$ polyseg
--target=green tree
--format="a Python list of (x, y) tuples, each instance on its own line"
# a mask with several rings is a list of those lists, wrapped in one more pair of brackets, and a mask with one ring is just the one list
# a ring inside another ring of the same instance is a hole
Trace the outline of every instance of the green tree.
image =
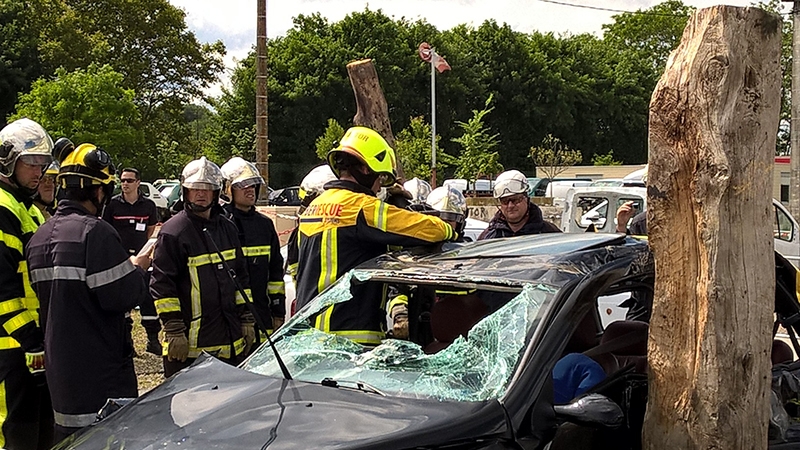
[(317, 138), (315, 143), (316, 149), (316, 153), (320, 160), (326, 161), (327, 155), (331, 149), (335, 148), (345, 132), (344, 128), (336, 120), (331, 118), (332, 119), (328, 119), (328, 125), (323, 134)]
[(539, 146), (530, 147), (530, 156), (537, 168), (537, 174), (540, 169), (546, 178), (552, 179), (562, 172), (568, 167), (577, 164), (582, 161), (582, 156), (580, 151), (571, 149), (562, 143), (560, 139), (548, 134)]
[[(395, 142), (395, 150), (403, 168), (406, 179), (416, 178), (427, 180), (431, 179), (431, 125), (425, 122), (423, 117), (419, 116), (410, 119), (409, 126), (398, 133)], [(437, 170), (445, 170), (456, 162), (454, 157), (441, 151), (438, 144), (442, 137), (437, 134), (436, 138), (437, 150)]]
[(609, 150), (606, 154), (601, 154), (597, 153), (593, 155), (591, 161), (594, 166), (609, 166), (622, 165), (622, 161), (614, 160), (613, 150)]
[(38, 34), (24, 3), (18, 0), (0, 0), (0, 126), (4, 125), (6, 117), (13, 111), (19, 92), (27, 92), (32, 82), (41, 76), (42, 68), (40, 64), (36, 38)]
[(499, 160), (499, 153), (490, 151), (499, 145), (498, 134), (490, 134), (491, 129), (485, 125), (484, 118), (495, 108), (489, 107), (494, 97), (490, 95), (487, 99), (482, 110), (473, 110), (473, 117), (466, 122), (456, 122), (463, 132), (461, 136), (451, 140), (461, 145), (462, 151), (457, 160), (456, 177), (465, 179), (472, 182), (482, 176), (493, 175), (502, 171), (503, 167)]
[(144, 146), (144, 137), (139, 125), (140, 115), (134, 100), (135, 94), (132, 90), (121, 87), (122, 75), (116, 72), (109, 66), (90, 65), (86, 70), (80, 69), (70, 72), (59, 68), (53, 80), (40, 79), (33, 83), (31, 92), (21, 96), (15, 112), (10, 119), (28, 117), (38, 122), (55, 137), (67, 136), (77, 144), (88, 142), (104, 148), (111, 154), (118, 166), (131, 165), (150, 170), (155, 169), (155, 160), (141, 150)]

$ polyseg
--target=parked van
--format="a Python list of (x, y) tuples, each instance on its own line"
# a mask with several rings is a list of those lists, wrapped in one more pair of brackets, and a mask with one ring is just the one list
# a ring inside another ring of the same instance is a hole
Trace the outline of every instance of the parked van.
[(466, 196), (485, 197), (489, 197), (493, 196), (493, 191), (494, 181), (492, 180), (480, 179), (468, 185), (467, 180), (463, 179), (448, 179), (443, 182), (443, 185), (451, 187), (461, 192)]
[(547, 185), (545, 197), (549, 197), (553, 198), (553, 205), (558, 206), (564, 206), (568, 192), (574, 188), (583, 187), (587, 187), (591, 184), (591, 180), (568, 179), (566, 180), (562, 180), (552, 181)]
[(547, 187), (551, 182), (560, 181), (581, 181), (592, 182), (591, 178), (552, 178), (554, 179), (544, 178), (528, 177), (529, 191), (529, 197), (547, 197)]

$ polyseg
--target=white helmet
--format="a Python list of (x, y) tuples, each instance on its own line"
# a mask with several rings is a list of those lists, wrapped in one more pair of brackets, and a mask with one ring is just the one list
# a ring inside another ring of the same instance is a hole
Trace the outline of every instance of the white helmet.
[(312, 199), (324, 192), (324, 185), (331, 181), (337, 180), (336, 176), (328, 164), (318, 166), (313, 169), (305, 176), (301, 182), (299, 195), (301, 199), (305, 201), (306, 198)]
[(221, 189), (224, 179), (223, 175), (219, 167), (214, 163), (209, 160), (204, 156), (199, 159), (189, 162), (184, 168), (181, 174), (181, 186), (190, 189), (207, 189), (217, 191)]
[(468, 208), (465, 198), (461, 192), (449, 186), (442, 186), (433, 190), (427, 198), (427, 203), (432, 209), (436, 211), (436, 215), (443, 220), (456, 223), (456, 231), (461, 235), (468, 215)]
[(500, 174), (495, 181), (494, 186), (494, 197), (498, 199), (509, 196), (523, 193), (527, 194), (529, 190), (529, 186), (527, 178), (523, 173), (517, 170), (510, 170)]
[(23, 118), (10, 123), (0, 131), (0, 175), (8, 177), (13, 176), (14, 171), (17, 160), (21, 157), (31, 164), (36, 165), (48, 166), (53, 160), (53, 142), (51, 138), (41, 125), (27, 118)]
[(403, 185), (404, 189), (410, 193), (412, 197), (410, 201), (410, 205), (418, 205), (424, 203), (432, 191), (431, 185), (425, 181), (415, 177), (407, 181)]
[(254, 164), (247, 161), (242, 158), (237, 156), (228, 160), (220, 169), (226, 182), (225, 190), (229, 200), (231, 197), (231, 188), (240, 189), (244, 189), (252, 186), (256, 186), (256, 196), (258, 196), (259, 186), (265, 184), (263, 179)]

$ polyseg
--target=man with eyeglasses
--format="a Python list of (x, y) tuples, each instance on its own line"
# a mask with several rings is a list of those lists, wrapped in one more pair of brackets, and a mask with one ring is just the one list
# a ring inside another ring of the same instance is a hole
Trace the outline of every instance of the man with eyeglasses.
[(486, 230), (479, 236), (478, 240), (535, 234), (557, 232), (562, 232), (556, 225), (544, 220), (541, 209), (530, 201), (528, 194), (529, 187), (527, 177), (518, 170), (510, 170), (498, 175), (494, 185), (494, 196), (500, 203), (498, 212), (494, 216)]
[[(122, 245), (131, 256), (137, 255), (149, 238), (153, 235), (158, 218), (157, 209), (155, 203), (140, 193), (139, 189), (141, 181), (139, 171), (134, 168), (123, 168), (120, 174), (121, 193), (113, 197), (105, 208), (102, 216), (103, 220), (111, 224), (118, 232)], [(158, 336), (161, 328), (152, 298), (148, 294), (146, 298), (142, 298), (139, 305), (142, 318), (142, 324), (146, 331), (148, 338), (146, 351), (161, 357), (162, 349)]]

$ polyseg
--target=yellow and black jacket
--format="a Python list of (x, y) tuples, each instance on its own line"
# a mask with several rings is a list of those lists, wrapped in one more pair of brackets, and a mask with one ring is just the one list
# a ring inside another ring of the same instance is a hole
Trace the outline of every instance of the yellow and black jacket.
[[(33, 234), (44, 221), (42, 214), (29, 198), (24, 197), (9, 185), (0, 182), (0, 323), (0, 353), (3, 359), (11, 357), (24, 363), (23, 350), (40, 350), (43, 345), (43, 336), (39, 323), (39, 302), (31, 287), (27, 265), (24, 255), (24, 249)], [(12, 350), (13, 357), (6, 350)]]
[(256, 311), (268, 329), (267, 332), (272, 333), (272, 317), (285, 318), (285, 284), (283, 278), (283, 259), (280, 252), (280, 243), (276, 229), (271, 219), (258, 212), (254, 207), (249, 211), (245, 212), (238, 209), (232, 204), (228, 204), (224, 208), (228, 217), (232, 220), (239, 230), (238, 238), (242, 246), (242, 251), (247, 262), (252, 298)]
[[(247, 267), (241, 248), (236, 227), (224, 214), (220, 206), (213, 206), (210, 221), (183, 210), (168, 220), (159, 232), (153, 259), (150, 292), (162, 323), (175, 319), (183, 319), (187, 330), (189, 349), (189, 358), (196, 358), (204, 350), (222, 359), (233, 359), (244, 351), (244, 342), (241, 330), (241, 317), (246, 311), (245, 300), (237, 290), (215, 250), (215, 243), (249, 297), (249, 280)], [(163, 351), (166, 356), (169, 349), (165, 344)]]
[[(421, 214), (394, 207), (378, 199), (367, 189), (353, 182), (338, 180), (326, 184), (324, 192), (314, 200), (300, 217), (299, 234), (299, 248), (300, 258), (297, 275), (297, 309), (301, 308), (346, 272), (364, 262), (387, 252), (388, 246), (414, 246), (455, 239), (455, 234), (450, 225), (436, 217)], [(325, 332), (338, 334), (364, 344), (378, 344), (385, 334), (385, 292), (359, 292), (358, 300), (334, 305), (317, 315), (315, 326)], [(367, 289), (367, 284), (358, 287)]]

